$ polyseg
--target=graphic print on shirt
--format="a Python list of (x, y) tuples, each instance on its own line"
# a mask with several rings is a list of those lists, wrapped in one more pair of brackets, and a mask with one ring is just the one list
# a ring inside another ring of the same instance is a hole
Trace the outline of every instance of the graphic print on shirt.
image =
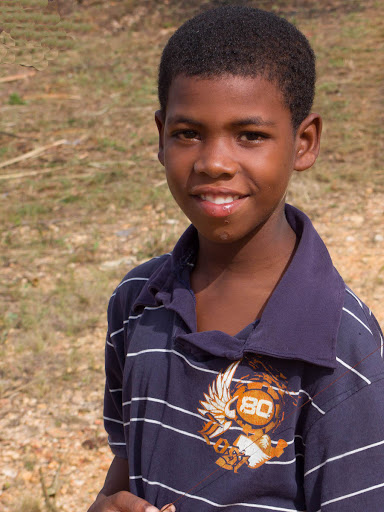
[[(224, 371), (220, 373), (204, 395), (205, 400), (200, 402), (202, 408), (197, 411), (208, 420), (203, 429), (199, 431), (209, 446), (213, 446), (214, 450), (221, 456), (215, 462), (223, 468), (237, 473), (241, 466), (245, 465), (252, 469), (258, 468), (270, 459), (281, 456), (288, 443), (283, 439), (279, 439), (276, 445), (272, 446), (271, 437), (267, 434), (276, 430), (284, 418), (284, 406), (288, 397), (293, 400), (287, 391), (286, 379), (281, 373), (278, 378), (271, 369), (258, 358), (246, 359), (247, 364), (254, 370), (253, 374), (241, 378), (235, 385), (232, 381), (235, 373), (241, 361), (234, 362)], [(242, 430), (232, 444), (222, 435), (228, 432), (234, 422), (238, 424)]]

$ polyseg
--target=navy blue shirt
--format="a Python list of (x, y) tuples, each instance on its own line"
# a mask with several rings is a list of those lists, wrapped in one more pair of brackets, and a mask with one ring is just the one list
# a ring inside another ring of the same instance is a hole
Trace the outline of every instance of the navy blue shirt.
[(299, 240), (294, 257), (268, 302), (261, 317), (233, 337), (220, 331), (196, 332), (195, 298), (189, 283), (189, 275), (195, 261), (198, 248), (197, 232), (192, 226), (183, 234), (172, 253), (153, 259), (131, 271), (118, 286), (110, 301), (108, 312), (109, 325), (106, 346), (106, 382), (104, 418), (111, 448), (116, 456), (128, 459), (130, 490), (160, 508), (175, 499), (178, 512), (222, 510), (234, 512), (247, 510), (327, 512), (360, 511), (381, 512), (384, 508), (384, 371), (382, 334), (372, 313), (346, 286), (334, 267), (326, 248), (307, 217), (295, 208), (286, 206), (286, 215)]

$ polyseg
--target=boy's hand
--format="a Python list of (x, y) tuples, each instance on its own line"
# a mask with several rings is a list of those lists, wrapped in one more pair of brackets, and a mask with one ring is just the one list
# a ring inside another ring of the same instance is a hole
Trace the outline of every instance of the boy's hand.
[[(146, 501), (127, 491), (121, 491), (108, 497), (104, 495), (100, 495), (95, 502), (89, 509), (88, 512), (159, 512), (159, 509), (150, 504)], [(164, 512), (176, 512), (175, 505), (166, 505), (160, 510)]]

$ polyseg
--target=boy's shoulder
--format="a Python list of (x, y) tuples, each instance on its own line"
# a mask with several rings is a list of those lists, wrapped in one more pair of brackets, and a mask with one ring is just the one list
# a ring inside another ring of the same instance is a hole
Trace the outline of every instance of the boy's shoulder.
[(143, 290), (147, 290), (146, 298), (151, 302), (153, 300), (153, 290), (156, 288), (161, 289), (175, 274), (179, 275), (181, 269), (190, 264), (195, 258), (198, 245), (196, 229), (191, 225), (184, 231), (171, 252), (156, 256), (132, 269), (126, 274), (117, 287), (112, 295), (111, 300), (113, 303), (117, 298), (121, 301), (133, 303)]
[(128, 272), (120, 282), (112, 294), (109, 305), (110, 308), (118, 303), (124, 311), (129, 304), (133, 305), (135, 300), (148, 282), (162, 271), (169, 271), (165, 269), (170, 262), (171, 252), (155, 257), (135, 267)]
[(383, 359), (383, 336), (379, 324), (371, 310), (348, 286), (346, 286), (338, 337), (338, 352), (337, 356), (340, 356), (342, 352), (346, 355), (356, 358), (355, 364), (363, 352), (360, 350), (366, 350), (371, 349), (372, 353), (376, 353), (379, 358)]
[(126, 274), (117, 287), (115, 291), (122, 287), (127, 283), (135, 281), (140, 281), (144, 282), (150, 279), (156, 272), (159, 268), (163, 267), (164, 263), (168, 261), (172, 254), (172, 252), (156, 256), (140, 264), (132, 269)]
[[(379, 389), (375, 384), (382, 383), (384, 378), (384, 362), (383, 335), (376, 319), (369, 307), (346, 285), (345, 289), (340, 321), (334, 351), (335, 368), (330, 372), (321, 370), (322, 375), (313, 380), (311, 372), (307, 375), (308, 381), (306, 381), (308, 391), (312, 397), (316, 396), (316, 403), (320, 412), (324, 417), (347, 399), (351, 398), (366, 386), (370, 387), (372, 393)], [(313, 419), (315, 423), (321, 416)], [(374, 400), (378, 399), (376, 394)]]

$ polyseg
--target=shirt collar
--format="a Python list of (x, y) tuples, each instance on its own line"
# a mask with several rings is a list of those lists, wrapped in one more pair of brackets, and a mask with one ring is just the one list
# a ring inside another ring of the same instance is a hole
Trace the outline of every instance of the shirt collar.
[(156, 306), (163, 303), (168, 309), (173, 309), (179, 313), (186, 320), (192, 331), (194, 322), (191, 317), (191, 311), (184, 311), (183, 304), (178, 302), (183, 297), (193, 300), (193, 311), (195, 307), (193, 293), (189, 287), (189, 272), (195, 261), (198, 247), (198, 239), (197, 232), (194, 226), (190, 225), (180, 238), (170, 256), (164, 263), (157, 268), (143, 287), (133, 306), (134, 311), (146, 306)]
[(156, 271), (143, 288), (133, 307), (163, 304), (168, 309), (176, 311), (184, 321), (189, 331), (179, 335), (179, 342), (218, 356), (236, 360), (250, 352), (281, 358), (299, 360), (330, 368), (336, 368), (336, 343), (344, 299), (345, 287), (344, 282), (334, 267), (326, 247), (307, 216), (292, 206), (286, 204), (286, 216), (289, 223), (300, 239), (294, 256), (289, 266), (269, 299), (259, 322), (255, 322), (253, 328), (247, 337), (239, 336), (234, 337), (218, 331), (196, 332), (195, 303), (193, 293), (189, 287), (189, 266), (194, 262), (198, 246), (197, 232), (193, 226), (189, 227), (178, 241), (172, 254)]

